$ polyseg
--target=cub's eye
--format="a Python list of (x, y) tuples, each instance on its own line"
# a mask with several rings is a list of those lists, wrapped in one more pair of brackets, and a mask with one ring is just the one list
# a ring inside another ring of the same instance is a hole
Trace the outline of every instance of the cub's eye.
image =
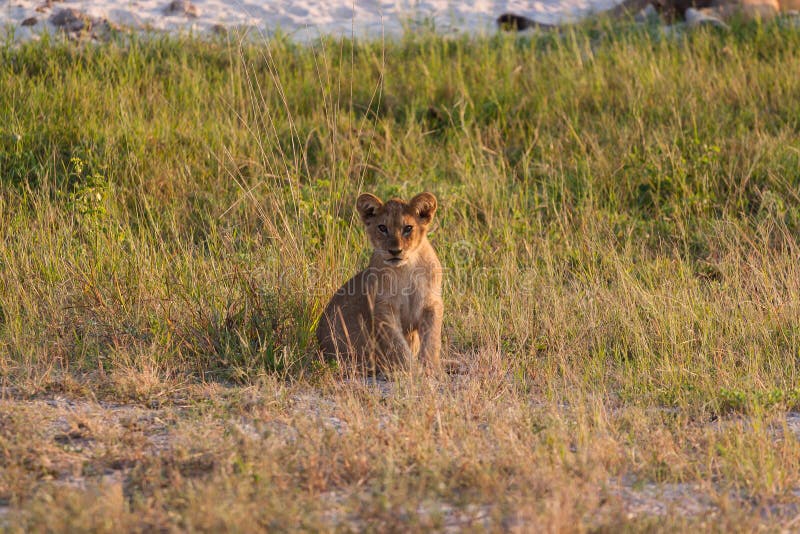
[(387, 232), (387, 228), (385, 225), (381, 224), (382, 225), (378, 225), (378, 228), (380, 232), (386, 234)]
[(407, 236), (410, 235), (413, 229), (414, 228), (410, 225), (406, 225), (403, 229), (403, 234)]

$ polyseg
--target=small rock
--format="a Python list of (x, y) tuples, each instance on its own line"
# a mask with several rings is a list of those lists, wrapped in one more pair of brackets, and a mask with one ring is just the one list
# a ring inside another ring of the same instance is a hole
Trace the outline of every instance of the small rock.
[(29, 17), (22, 21), (21, 24), (23, 26), (33, 26), (37, 24), (38, 20), (36, 17)]
[(96, 23), (93, 23), (92, 30), (92, 38), (102, 41), (106, 41), (113, 37), (114, 34), (123, 32), (124, 28), (122, 26), (107, 20), (103, 19)]
[(80, 11), (71, 8), (67, 8), (59, 11), (50, 17), (49, 21), (55, 26), (69, 32), (77, 32), (83, 29), (85, 25), (84, 16)]
[(169, 5), (165, 8), (164, 13), (166, 15), (185, 15), (189, 17), (196, 17), (200, 14), (198, 8), (188, 0), (172, 0)]
[(557, 25), (539, 22), (529, 18), (511, 13), (503, 13), (496, 20), (499, 29), (507, 31), (523, 31), (529, 29), (553, 29), (557, 28)]
[(85, 30), (90, 31), (107, 23), (104, 18), (96, 17), (91, 17), (73, 8), (66, 8), (59, 11), (51, 16), (49, 20), (53, 25), (67, 33), (70, 38), (80, 38)]
[(656, 22), (660, 22), (660, 16), (658, 12), (652, 4), (647, 4), (647, 6), (636, 14), (634, 17), (635, 22), (639, 23)]
[(694, 27), (706, 25), (716, 27), (724, 30), (728, 30), (729, 26), (719, 18), (709, 13), (704, 10), (692, 8), (688, 8), (685, 12), (685, 17), (688, 27)]
[(522, 31), (534, 26), (534, 22), (529, 18), (511, 13), (505, 13), (499, 16), (496, 21), (500, 29), (511, 31)]

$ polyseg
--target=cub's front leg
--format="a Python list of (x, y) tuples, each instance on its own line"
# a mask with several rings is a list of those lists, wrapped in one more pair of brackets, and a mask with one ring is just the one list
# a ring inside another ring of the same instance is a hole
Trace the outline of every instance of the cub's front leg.
[(402, 328), (400, 320), (397, 314), (391, 309), (379, 310), (374, 316), (376, 337), (378, 353), (376, 357), (378, 361), (379, 367), (391, 366), (398, 365), (407, 366), (411, 363), (413, 356), (412, 352)]
[(441, 336), (443, 309), (443, 305), (439, 300), (430, 304), (423, 309), (419, 327), (420, 345), (419, 358), (422, 363), (430, 367), (438, 368), (440, 364)]

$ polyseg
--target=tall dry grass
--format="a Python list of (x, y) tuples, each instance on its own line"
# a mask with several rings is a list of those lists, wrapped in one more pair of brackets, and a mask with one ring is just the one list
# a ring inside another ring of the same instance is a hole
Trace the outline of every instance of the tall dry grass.
[[(0, 382), (18, 397), (50, 391), (80, 398), (132, 401), (174, 411), (169, 448), (145, 454), (148, 428), (134, 430), (127, 450), (109, 445), (128, 431), (120, 421), (85, 423), (95, 447), (64, 460), (93, 466), (80, 472), (102, 494), (40, 481), (63, 478), (63, 469), (42, 468), (37, 458), (63, 453), (46, 426), (27, 428), (18, 403), (4, 409), (0, 445), (5, 459), (0, 498), (23, 509), (13, 524), (29, 527), (214, 529), (289, 528), (387, 529), (402, 523), (420, 529), (456, 521), (446, 505), (479, 517), (476, 528), (592, 529), (630, 524), (633, 528), (711, 527), (706, 517), (677, 514), (668, 521), (627, 516), (616, 486), (632, 477), (642, 483), (698, 484), (715, 506), (717, 528), (784, 524), (751, 510), (791, 499), (797, 485), (797, 441), (780, 416), (798, 405), (800, 274), (798, 270), (800, 80), (797, 76), (799, 33), (778, 23), (741, 26), (726, 34), (703, 31), (669, 37), (652, 28), (594, 26), (529, 38), (412, 36), (385, 43), (326, 39), (304, 47), (283, 38), (262, 42), (181, 38), (119, 40), (97, 47), (44, 42), (0, 49), (0, 207)], [(441, 205), (432, 241), (445, 267), (445, 353), (463, 366), (458, 377), (398, 378), (389, 397), (358, 383), (342, 382), (315, 356), (314, 324), (330, 293), (365, 262), (369, 252), (351, 208), (359, 191), (408, 197), (425, 189), (436, 193)], [(239, 437), (227, 421), (241, 416), (258, 423), (278, 420), (289, 434), (261, 425), (256, 442)], [(216, 391), (216, 384), (236, 383), (258, 391), (254, 406)], [(95, 475), (120, 464), (126, 478), (121, 487), (100, 484)], [(750, 414), (748, 421), (708, 425), (731, 412)]]

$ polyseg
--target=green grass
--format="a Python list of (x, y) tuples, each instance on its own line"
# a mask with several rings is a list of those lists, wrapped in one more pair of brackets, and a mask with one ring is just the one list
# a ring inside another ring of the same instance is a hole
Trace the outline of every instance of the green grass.
[[(120, 524), (203, 528), (186, 522), (193, 507), (177, 501), (239, 503), (245, 510), (266, 499), (280, 503), (269, 514), (293, 521), (305, 507), (320, 529), (318, 492), (342, 494), (341, 507), (378, 529), (410, 517), (398, 511), (418, 496), (455, 499), (457, 506), (500, 500), (491, 517), (517, 515), (553, 530), (619, 525), (624, 514), (597, 521), (598, 500), (586, 496), (614, 478), (629, 475), (656, 482), (714, 481), (713, 494), (730, 526), (753, 527), (726, 504), (732, 491), (760, 502), (785, 499), (797, 484), (796, 439), (771, 440), (765, 426), (718, 433), (690, 424), (733, 411), (764, 421), (796, 406), (800, 350), (800, 33), (776, 23), (666, 37), (655, 28), (593, 26), (526, 38), (405, 36), (401, 41), (360, 43), (328, 39), (303, 47), (284, 39), (252, 44), (184, 38), (128, 38), (99, 45), (71, 45), (48, 41), (0, 48), (0, 243), (0, 383), (25, 396), (61, 391), (80, 398), (156, 403), (209, 383), (238, 384), (267, 398), (284, 388), (316, 388), (342, 403), (337, 414), (361, 430), (338, 441), (320, 430), (305, 429), (321, 443), (285, 446), (275, 460), (230, 459), (242, 452), (226, 433), (208, 454), (234, 450), (203, 473), (207, 484), (180, 479), (160, 494), (127, 486)], [(374, 410), (409, 422), (395, 433), (369, 431), (371, 397), (342, 388), (315, 354), (314, 324), (330, 293), (365, 263), (369, 252), (352, 208), (359, 191), (408, 198), (424, 190), (435, 192), (441, 204), (432, 240), (445, 268), (445, 357), (462, 362), (467, 378), (401, 382), (412, 393)], [(43, 529), (41, 492), (15, 490), (0, 476), (0, 498), (28, 510), (18, 524)], [(316, 469), (281, 456), (298, 445), (323, 452)], [(16, 452), (14, 425), (0, 431), (0, 468)], [(149, 500), (178, 511), (141, 523), (135, 512)], [(67, 516), (80, 526), (82, 493), (74, 492)], [(239, 491), (237, 462), (246, 462), (254, 477)], [(257, 476), (268, 477), (288, 494), (264, 493)], [(515, 427), (520, 434), (493, 455), (482, 448), (506, 440)], [(678, 408), (678, 417), (645, 415), (653, 409)], [(454, 433), (429, 435), (444, 418)], [(226, 511), (218, 508), (204, 528), (213, 528)], [(475, 437), (476, 425), (492, 423), (488, 435)], [(510, 411), (502, 416), (488, 415), (496, 402)], [(552, 481), (552, 493), (531, 480)], [(419, 406), (439, 407), (428, 419)], [(423, 448), (407, 449), (409, 435)], [(231, 520), (232, 530), (253, 526)], [(329, 475), (312, 481), (313, 469)]]

